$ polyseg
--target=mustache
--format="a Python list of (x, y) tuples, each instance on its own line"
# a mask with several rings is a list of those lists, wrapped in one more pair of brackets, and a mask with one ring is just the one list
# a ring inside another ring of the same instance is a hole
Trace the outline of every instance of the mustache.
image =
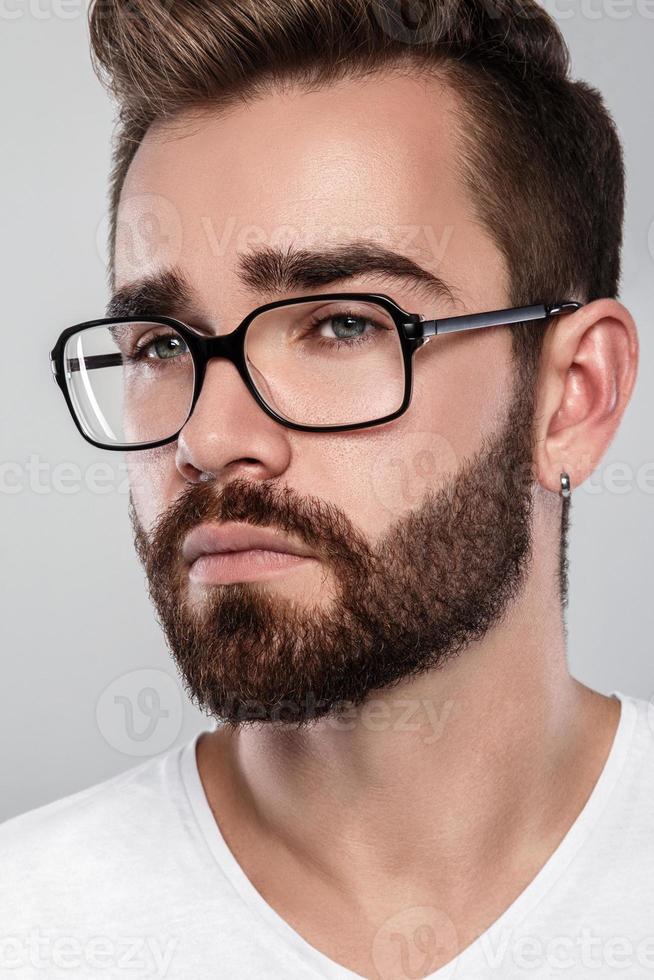
[(188, 485), (167, 509), (158, 516), (147, 533), (140, 523), (131, 491), (129, 501), (132, 524), (138, 531), (137, 551), (150, 561), (156, 560), (157, 565), (171, 567), (180, 561), (182, 544), (187, 534), (201, 523), (237, 521), (252, 525), (269, 527), (298, 537), (311, 548), (318, 551), (334, 564), (354, 567), (372, 560), (372, 553), (367, 541), (342, 510), (316, 496), (302, 496), (289, 486), (276, 484), (272, 481), (254, 481), (244, 478), (236, 478), (217, 490), (212, 480)]

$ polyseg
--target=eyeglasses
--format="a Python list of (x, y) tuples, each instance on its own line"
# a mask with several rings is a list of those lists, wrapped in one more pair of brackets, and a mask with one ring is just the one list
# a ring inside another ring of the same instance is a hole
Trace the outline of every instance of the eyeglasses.
[(256, 308), (229, 334), (213, 337), (168, 316), (102, 318), (77, 324), (63, 331), (50, 354), (52, 371), (80, 434), (91, 444), (102, 449), (129, 451), (158, 447), (174, 441), (190, 417), (200, 395), (209, 359), (222, 357), (233, 363), (247, 388), (265, 413), (285, 427), (302, 431), (344, 431), (379, 425), (402, 416), (411, 402), (414, 353), (434, 336), (460, 331), (542, 320), (577, 310), (583, 303), (567, 301), (427, 320), (422, 315), (405, 311), (385, 294), (346, 292), (308, 296), (273, 302)]

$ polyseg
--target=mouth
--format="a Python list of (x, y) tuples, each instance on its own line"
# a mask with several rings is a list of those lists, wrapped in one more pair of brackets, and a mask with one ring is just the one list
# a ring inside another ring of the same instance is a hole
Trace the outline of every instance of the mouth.
[(182, 552), (191, 582), (205, 584), (223, 584), (240, 581), (253, 581), (289, 572), (318, 560), (298, 538), (291, 538), (272, 528), (256, 526), (240, 522), (229, 522), (225, 523), (205, 522), (188, 533), (183, 543)]
[(256, 549), (207, 553), (198, 556), (189, 567), (189, 579), (193, 584), (212, 585), (248, 581), (256, 581), (288, 573), (300, 568), (305, 568), (309, 563), (317, 561), (313, 557), (266, 549)]

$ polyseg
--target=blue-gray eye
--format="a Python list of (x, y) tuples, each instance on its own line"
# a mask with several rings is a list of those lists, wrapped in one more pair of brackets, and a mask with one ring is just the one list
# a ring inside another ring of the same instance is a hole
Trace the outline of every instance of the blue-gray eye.
[(142, 349), (148, 358), (165, 359), (172, 359), (189, 351), (184, 340), (180, 337), (176, 335), (163, 335), (155, 338), (151, 341), (144, 345)]

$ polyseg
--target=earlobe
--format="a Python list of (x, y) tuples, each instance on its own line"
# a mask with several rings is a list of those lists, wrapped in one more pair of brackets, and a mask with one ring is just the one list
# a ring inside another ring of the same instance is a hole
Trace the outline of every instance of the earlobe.
[(601, 299), (590, 303), (555, 324), (544, 345), (539, 380), (539, 398), (536, 466), (540, 485), (554, 492), (562, 492), (561, 473), (569, 474), (571, 487), (580, 485), (590, 476), (600, 461), (618, 429), (635, 384), (639, 349), (637, 331), (631, 314), (621, 303), (612, 299)]

